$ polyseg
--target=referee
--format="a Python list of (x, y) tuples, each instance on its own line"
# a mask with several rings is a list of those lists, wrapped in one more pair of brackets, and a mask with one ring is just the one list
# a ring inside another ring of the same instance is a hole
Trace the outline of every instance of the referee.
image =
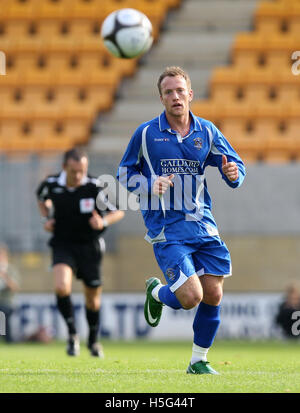
[[(76, 330), (73, 307), (71, 299), (72, 283), (72, 274), (83, 281), (84, 288), (86, 315), (89, 331), (87, 344), (92, 356), (103, 357), (102, 346), (97, 340), (100, 325), (101, 279), (100, 269), (102, 257), (104, 240), (100, 237), (107, 227), (123, 219), (124, 213), (106, 200), (97, 180), (88, 174), (88, 158), (86, 153), (80, 149), (75, 148), (65, 152), (63, 160), (63, 169), (59, 174), (50, 176), (40, 184), (37, 190), (38, 204), (45, 230), (53, 234), (49, 242), (52, 251), (52, 261), (54, 277), (54, 285), (58, 308), (66, 323), (69, 335), (67, 347), (67, 355), (76, 356), (80, 354), (80, 342)], [(97, 207), (98, 198), (106, 208), (101, 208), (101, 212)]]

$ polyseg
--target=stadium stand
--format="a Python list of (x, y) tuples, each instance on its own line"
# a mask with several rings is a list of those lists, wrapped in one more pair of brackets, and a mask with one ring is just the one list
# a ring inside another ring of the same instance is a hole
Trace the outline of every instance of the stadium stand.
[[(195, 107), (201, 116), (215, 121), (247, 163), (247, 175), (244, 185), (237, 191), (229, 190), (211, 168), (207, 168), (208, 187), (214, 200), (214, 215), (232, 253), (235, 276), (227, 282), (227, 291), (281, 291), (287, 278), (298, 274), (299, 217), (297, 186), (300, 162), (287, 162), (299, 155), (299, 103), (299, 76), (291, 75), (291, 50), (286, 46), (300, 47), (290, 41), (299, 32), (299, 18), (295, 12), (297, 0), (259, 2), (255, 0), (196, 0), (164, 1), (170, 7), (182, 6), (161, 20), (163, 34), (136, 71), (136, 61), (116, 59), (107, 54), (98, 39), (102, 16), (96, 18), (87, 5), (101, 3), (101, 12), (106, 16), (108, 0), (88, 1), (0, 0), (0, 49), (6, 51), (8, 76), (0, 76), (0, 185), (3, 194), (0, 204), (0, 236), (15, 254), (15, 261), (23, 271), (25, 292), (52, 291), (52, 279), (47, 272), (49, 261), (47, 245), (48, 234), (43, 231), (33, 193), (40, 178), (61, 169), (61, 154), (52, 153), (53, 148), (60, 152), (77, 140), (88, 144), (92, 174), (115, 174), (120, 157), (136, 127), (161, 111), (155, 86), (158, 76), (166, 65), (179, 64), (191, 74), (195, 96)], [(145, 230), (139, 212), (128, 210), (125, 217), (107, 242), (108, 248), (115, 248), (114, 252), (108, 251), (104, 261), (105, 291), (144, 291), (144, 274), (160, 274), (147, 243), (141, 241)], [(267, 46), (276, 31), (281, 43), (278, 51), (273, 40), (271, 52)], [(80, 76), (81, 69), (95, 69), (87, 76)], [(125, 1), (113, 1), (117, 8), (125, 6)], [(274, 5), (279, 4), (282, 15), (274, 11)], [(91, 124), (93, 128), (92, 138), (88, 141)], [(27, 155), (19, 154), (20, 148), (24, 148)], [(71, 5), (76, 3), (76, 12)]]
[(215, 68), (210, 81), (210, 98), (195, 101), (193, 107), (196, 113), (205, 118), (209, 118), (219, 124), (226, 135), (234, 137), (232, 142), (237, 150), (243, 154), (246, 162), (261, 160), (274, 162), (299, 160), (299, 135), (296, 125), (300, 126), (298, 121), (300, 113), (299, 109), (300, 89), (299, 79), (292, 71), (293, 62), (292, 57), (293, 52), (299, 49), (300, 4), (298, 0), (287, 1), (283, 0), (264, 1), (259, 4), (254, 16), (254, 31), (246, 33), (239, 33), (236, 37), (232, 47), (231, 58), (232, 62), (231, 66)]
[(137, 59), (123, 60), (114, 58), (108, 53), (100, 39), (100, 30), (103, 19), (112, 11), (125, 7), (134, 7), (146, 13), (153, 25), (155, 39), (157, 39), (161, 25), (169, 8), (180, 5), (180, 0), (56, 0), (2, 0), (0, 6), (0, 30), (1, 50), (5, 53), (7, 60), (7, 76), (0, 76), (0, 92), (2, 104), (0, 106), (0, 149), (4, 152), (61, 150), (75, 144), (83, 144), (88, 141), (92, 124), (98, 113), (112, 108), (116, 91), (123, 77), (133, 75), (137, 67)]
[[(105, 49), (99, 38), (101, 24), (106, 15), (116, 9), (124, 7), (135, 7), (146, 13), (152, 22), (156, 41), (168, 10), (181, 4), (180, 0), (56, 0), (12, 0), (1, 3), (0, 20), (1, 48), (7, 56), (7, 76), (0, 76), (0, 91), (4, 104), (0, 105), (0, 142), (2, 151), (27, 150), (53, 150), (56, 141), (58, 150), (72, 144), (83, 144), (89, 141), (91, 128), (97, 115), (108, 111), (115, 105), (115, 97), (125, 76), (131, 76), (136, 73), (138, 59), (124, 60), (113, 58)], [(300, 23), (300, 2), (296, 0), (261, 1), (255, 10), (253, 18), (254, 30), (250, 32), (240, 32), (234, 37), (228, 37), (228, 44), (232, 43), (231, 54), (231, 65), (220, 67), (217, 56), (209, 86), (209, 99), (196, 99), (192, 109), (201, 116), (212, 120), (232, 137), (237, 150), (242, 149), (246, 161), (265, 160), (297, 160), (300, 155), (297, 149), (298, 104), (300, 99), (299, 78), (291, 73), (292, 54), (298, 47), (298, 38)], [(184, 48), (187, 39), (182, 31), (178, 36), (171, 37), (173, 47), (166, 47), (165, 54), (174, 57), (176, 47)], [(273, 151), (269, 144), (286, 136), (295, 146), (295, 150), (290, 150), (288, 144), (283, 150), (287, 152), (278, 156), (279, 149)], [(37, 133), (47, 133), (43, 138), (38, 139)], [(36, 123), (45, 123), (43, 129)], [(200, 26), (206, 23), (200, 19)], [(183, 29), (188, 31), (188, 23)], [(199, 42), (194, 38), (194, 46)]]

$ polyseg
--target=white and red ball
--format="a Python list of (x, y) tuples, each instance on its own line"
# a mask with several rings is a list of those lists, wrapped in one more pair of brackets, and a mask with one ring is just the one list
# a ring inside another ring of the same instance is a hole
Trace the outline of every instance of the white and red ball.
[(152, 24), (146, 15), (135, 9), (129, 8), (125, 8), (113, 12), (106, 17), (102, 25), (101, 32), (101, 36), (106, 47), (115, 56), (121, 58), (134, 58), (140, 56), (149, 50), (153, 42), (152, 29)]

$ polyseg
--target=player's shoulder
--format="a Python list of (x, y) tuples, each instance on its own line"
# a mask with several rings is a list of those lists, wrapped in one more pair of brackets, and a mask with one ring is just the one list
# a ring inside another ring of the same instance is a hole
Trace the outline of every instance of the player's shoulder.
[(211, 129), (216, 127), (213, 122), (207, 119), (194, 115), (194, 117), (198, 123), (200, 125), (201, 129), (210, 128), (212, 128)]
[(158, 116), (154, 118), (145, 122), (141, 123), (138, 127), (135, 132), (135, 135), (139, 135), (141, 136), (144, 130), (150, 128), (150, 130), (154, 129), (158, 129), (159, 127), (159, 118)]
[(39, 199), (43, 199), (51, 193), (53, 189), (57, 186), (59, 177), (60, 174), (52, 174), (47, 176), (46, 177), (46, 178), (40, 182), (40, 183), (36, 191), (37, 195), (38, 195)]
[(42, 182), (42, 183), (50, 185), (52, 184), (56, 184), (58, 181), (60, 175), (59, 173), (57, 174), (52, 174), (47, 176)]
[(206, 135), (209, 139), (213, 139), (219, 132), (217, 126), (211, 121), (207, 119), (197, 116), (194, 115), (194, 117), (197, 123), (199, 124), (201, 129)]
[(89, 174), (86, 177), (85, 181), (85, 185), (88, 186), (93, 187), (97, 187), (101, 186), (101, 182), (99, 178), (96, 177)]

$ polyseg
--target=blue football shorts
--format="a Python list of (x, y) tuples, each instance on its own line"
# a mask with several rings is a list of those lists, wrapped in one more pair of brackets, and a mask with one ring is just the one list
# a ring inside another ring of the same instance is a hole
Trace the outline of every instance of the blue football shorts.
[(153, 246), (156, 259), (158, 264), (161, 269), (172, 292), (176, 291), (188, 278), (194, 274), (200, 276), (206, 274), (228, 277), (232, 274), (230, 253), (224, 242), (218, 237), (202, 237), (201, 240), (193, 241), (168, 242), (156, 243)]

